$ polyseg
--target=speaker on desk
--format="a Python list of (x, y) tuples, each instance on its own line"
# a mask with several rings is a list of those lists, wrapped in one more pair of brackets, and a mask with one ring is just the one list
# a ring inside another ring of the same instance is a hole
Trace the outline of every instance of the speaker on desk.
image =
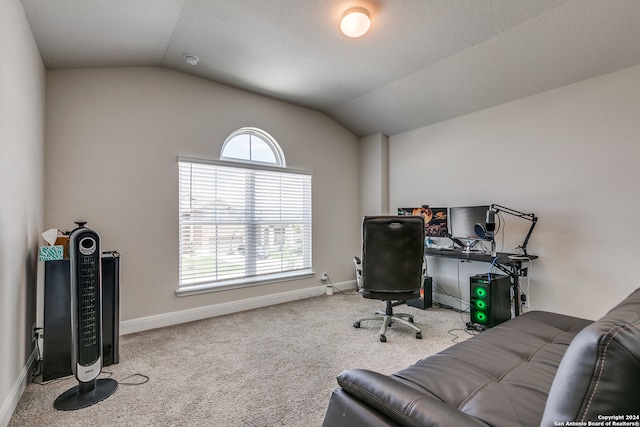
[(491, 275), (491, 279), (486, 275), (477, 275), (470, 278), (470, 308), (471, 322), (489, 328), (495, 326), (511, 318), (511, 297), (510, 293), (511, 283), (509, 276), (499, 275)]
[(408, 300), (406, 302), (407, 305), (415, 307), (420, 309), (424, 309), (431, 308), (433, 303), (432, 278), (427, 275), (424, 279), (422, 288), (420, 290), (420, 294), (419, 298)]

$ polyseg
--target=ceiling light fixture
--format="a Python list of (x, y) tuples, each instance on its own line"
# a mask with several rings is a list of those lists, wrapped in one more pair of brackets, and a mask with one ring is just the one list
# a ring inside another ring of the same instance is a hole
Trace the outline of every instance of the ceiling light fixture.
[(340, 24), (340, 28), (343, 34), (348, 37), (355, 38), (363, 36), (370, 29), (370, 19), (368, 10), (362, 7), (353, 7), (346, 10), (343, 16)]
[(185, 60), (187, 64), (194, 66), (198, 64), (199, 60), (199, 59), (197, 56), (189, 54), (185, 54), (184, 57)]

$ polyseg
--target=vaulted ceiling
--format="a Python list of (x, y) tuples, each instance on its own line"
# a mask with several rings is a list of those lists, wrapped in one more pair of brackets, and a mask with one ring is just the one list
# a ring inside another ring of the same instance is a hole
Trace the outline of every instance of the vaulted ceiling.
[[(636, 0), (101, 0), (22, 0), (46, 69), (147, 66), (165, 67), (324, 112), (360, 137), (380, 132), (392, 135), (631, 66), (640, 63), (640, 1)], [(339, 32), (339, 21), (345, 9), (356, 5), (368, 8), (372, 19), (371, 31), (359, 39), (349, 39)], [(195, 54), (200, 60), (196, 66), (185, 63), (184, 54)]]

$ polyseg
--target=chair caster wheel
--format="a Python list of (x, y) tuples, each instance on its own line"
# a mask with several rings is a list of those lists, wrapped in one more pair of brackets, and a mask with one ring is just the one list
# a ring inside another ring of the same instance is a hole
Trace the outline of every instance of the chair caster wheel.
[(386, 341), (386, 336), (384, 335), (380, 335), (380, 341), (382, 342), (386, 342), (387, 340)]
[(353, 324), (354, 328), (360, 328), (361, 324), (360, 326), (360, 322), (356, 322)]
[(417, 332), (416, 335), (416, 339), (422, 339), (422, 335), (421, 332)]

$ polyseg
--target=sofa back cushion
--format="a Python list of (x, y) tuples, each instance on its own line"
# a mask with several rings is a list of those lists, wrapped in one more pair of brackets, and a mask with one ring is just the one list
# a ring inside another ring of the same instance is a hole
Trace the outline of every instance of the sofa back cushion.
[(636, 414), (640, 412), (640, 287), (600, 319), (585, 328), (574, 338), (562, 359), (551, 387), (546, 404), (541, 426), (552, 426), (556, 423), (572, 421), (602, 421), (604, 416)]

